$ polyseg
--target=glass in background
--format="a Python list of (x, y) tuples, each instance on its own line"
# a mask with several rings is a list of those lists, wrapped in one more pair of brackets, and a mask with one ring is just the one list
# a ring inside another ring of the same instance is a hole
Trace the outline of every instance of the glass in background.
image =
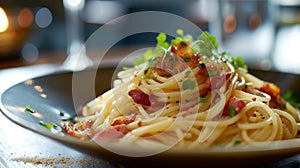
[[(86, 46), (85, 41), (99, 28), (103, 25), (112, 20), (122, 15), (126, 14), (126, 6), (123, 2), (119, 1), (112, 1), (86, 0), (64, 0), (63, 2), (65, 10), (67, 45), (67, 51), (68, 55), (63, 65), (63, 69), (74, 70), (81, 70), (93, 65), (93, 59), (98, 58), (97, 51), (101, 51), (101, 46)], [(104, 41), (111, 38), (107, 35), (103, 35), (101, 38), (95, 39), (99, 41)], [(112, 29), (115, 27), (111, 24), (110, 28)], [(96, 45), (100, 43), (95, 42)]]
[(219, 49), (230, 52), (233, 57), (240, 56), (244, 57), (245, 61), (251, 68), (264, 69), (271, 69), (270, 53), (271, 53), (274, 36), (274, 31), (272, 23), (270, 20), (269, 13), (268, 1), (266, 0), (217, 0), (214, 5), (215, 17), (210, 18), (209, 23), (209, 31), (214, 34), (219, 42)]
[(275, 29), (275, 37), (273, 51), (272, 56), (272, 60), (275, 70), (282, 71), (292, 73), (296, 73), (300, 74), (300, 56), (299, 52), (300, 36), (300, 0), (270, 0), (270, 5), (272, 17)]
[(84, 43), (84, 33), (83, 26), (84, 24), (80, 16), (81, 12), (84, 7), (85, 3), (85, 0), (63, 0), (63, 3), (65, 11), (66, 23), (65, 28), (67, 40), (67, 57), (63, 64), (63, 69), (71, 70), (75, 71), (80, 70), (82, 70), (90, 66), (93, 64), (91, 60), (86, 54), (86, 49)]

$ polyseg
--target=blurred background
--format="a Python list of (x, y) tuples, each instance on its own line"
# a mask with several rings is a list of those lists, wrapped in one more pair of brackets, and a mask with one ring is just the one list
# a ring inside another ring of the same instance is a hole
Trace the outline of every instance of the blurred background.
[[(83, 42), (102, 25), (122, 15), (139, 11), (162, 11), (172, 13), (184, 17), (199, 26), (202, 30), (207, 31), (216, 36), (221, 50), (229, 51), (234, 56), (243, 56), (250, 68), (269, 70), (274, 70), (292, 73), (300, 73), (300, 55), (298, 50), (300, 46), (300, 0), (184, 0), (166, 0), (162, 1), (156, 0), (84, 0), (0, 0), (0, 69), (43, 63), (59, 63), (63, 62), (74, 46), (79, 45)], [(115, 45), (109, 54), (122, 56), (120, 55), (129, 53), (128, 49), (140, 46), (154, 46), (156, 34), (152, 33), (141, 33), (123, 39)], [(80, 42), (70, 45), (74, 39)], [(82, 34), (73, 36), (78, 32)], [(78, 13), (74, 14), (75, 9)]]

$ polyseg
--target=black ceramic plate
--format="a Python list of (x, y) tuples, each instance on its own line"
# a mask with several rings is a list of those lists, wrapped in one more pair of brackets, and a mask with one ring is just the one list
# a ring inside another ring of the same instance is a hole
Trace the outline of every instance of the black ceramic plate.
[[(160, 166), (173, 164), (185, 166), (189, 165), (216, 166), (223, 165), (221, 166), (229, 165), (233, 167), (239, 163), (247, 164), (249, 166), (266, 163), (268, 161), (273, 161), (280, 158), (284, 158), (300, 152), (300, 139), (296, 139), (287, 141), (280, 141), (271, 145), (266, 149), (228, 150), (212, 150), (199, 150), (170, 150), (154, 156), (136, 158), (121, 156), (107, 151), (91, 141), (87, 140), (82, 140), (66, 135), (53, 132), (42, 126), (39, 122), (55, 124), (61, 126), (63, 118), (76, 115), (76, 109), (72, 95), (74, 92), (72, 84), (73, 80), (73, 72), (60, 72), (24, 81), (9, 88), (2, 93), (0, 104), (1, 111), (11, 120), (21, 126), (53, 139), (84, 152), (103, 158), (126, 165), (140, 167), (141, 164), (151, 167), (159, 163)], [(283, 73), (252, 70), (251, 73), (267, 81), (274, 82), (282, 88), (282, 93), (292, 89), (295, 93), (300, 93), (300, 87), (298, 87), (300, 81), (300, 77), (297, 75)], [(102, 69), (96, 71), (94, 90), (97, 96), (111, 87), (111, 82), (114, 69)], [(77, 104), (84, 104), (94, 98), (85, 94), (85, 89), (90, 89), (85, 87), (85, 80), (79, 81), (81, 88), (77, 90), (81, 96), (76, 99)], [(85, 70), (87, 71), (77, 72), (77, 76), (85, 78), (96, 70)], [(25, 110), (27, 105), (36, 112), (32, 113)]]

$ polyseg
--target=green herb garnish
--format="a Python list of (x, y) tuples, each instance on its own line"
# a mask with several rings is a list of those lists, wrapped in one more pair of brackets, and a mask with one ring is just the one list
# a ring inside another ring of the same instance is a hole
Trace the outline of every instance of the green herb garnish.
[(210, 33), (206, 31), (202, 33), (198, 38), (198, 40), (202, 40), (204, 43), (209, 44), (211, 44), (216, 50), (218, 47), (218, 43), (216, 39), (217, 38), (211, 35), (210, 34)]
[(244, 59), (240, 56), (239, 56), (235, 58), (231, 57), (229, 53), (225, 52), (219, 53), (218, 50), (218, 44), (215, 37), (209, 34), (209, 32), (205, 31), (198, 37), (198, 40), (201, 41), (195, 44), (198, 44), (194, 46), (193, 49), (194, 50), (197, 52), (199, 52), (203, 55), (209, 56), (210, 57), (223, 58), (234, 66), (234, 68), (242, 68), (246, 70), (248, 69), (247, 65), (245, 64)]
[(182, 88), (185, 90), (189, 89), (192, 90), (195, 88), (195, 84), (192, 80), (188, 79), (189, 80), (184, 81), (182, 85)]
[(206, 97), (199, 97), (199, 102), (203, 103), (208, 101), (208, 98)]
[(56, 129), (59, 127), (57, 125), (49, 123), (45, 123), (42, 121), (40, 121), (39, 124), (44, 127), (50, 130), (50, 129), (54, 128), (52, 129)]
[(217, 70), (214, 70), (210, 71), (206, 71), (205, 75), (206, 73), (206, 77), (207, 76), (211, 77), (216, 75), (218, 71)]
[(186, 71), (185, 74), (187, 77), (191, 74), (191, 71)]
[(186, 47), (187, 45), (187, 43), (183, 41), (181, 41), (180, 44), (182, 47)]
[(181, 36), (185, 35), (184, 34), (183, 30), (181, 29), (177, 29), (176, 33)]
[(26, 105), (25, 107), (25, 111), (32, 113), (35, 113), (36, 111), (32, 109), (29, 105)]
[(169, 44), (170, 43), (166, 42), (167, 37), (166, 34), (162, 33), (159, 33), (159, 34), (156, 39), (157, 41), (157, 43), (156, 48), (161, 47), (167, 49), (169, 48)]
[(145, 62), (151, 58), (153, 57), (153, 51), (150, 49), (146, 51), (143, 56), (138, 57), (134, 59), (133, 64), (135, 66), (137, 66)]
[(281, 102), (278, 100), (275, 101), (276, 103), (281, 109), (285, 110), (286, 109), (286, 105)]
[(245, 64), (244, 59), (240, 56), (237, 57), (232, 59), (233, 61), (230, 63), (236, 68), (242, 68), (246, 70), (248, 69), (247, 65)]
[(295, 94), (292, 90), (288, 90), (285, 94), (283, 94), (282, 98), (286, 101), (290, 103), (293, 107), (298, 108), (300, 108), (300, 102), (296, 100), (299, 100), (299, 97), (296, 95)]
[(241, 141), (237, 140), (233, 143), (233, 146), (237, 146), (241, 144)]
[(236, 115), (236, 112), (232, 106), (230, 106), (229, 109), (229, 114), (232, 118), (233, 117)]
[(186, 45), (185, 41), (189, 41), (192, 42), (193, 40), (192, 36), (190, 35), (184, 35), (184, 31), (182, 29), (178, 29), (176, 32), (179, 37), (174, 38), (176, 39), (171, 40), (171, 44), (175, 45), (179, 43), (180, 43), (182, 47), (185, 47), (187, 44)]
[(204, 68), (206, 68), (206, 65), (204, 63), (200, 63), (198, 67), (201, 69)]
[[(162, 33), (159, 33), (156, 39), (157, 43), (155, 49), (153, 50), (150, 49), (145, 52), (143, 56), (137, 57), (133, 62), (133, 66), (137, 66), (147, 61), (150, 61), (150, 67), (154, 67), (157, 62), (152, 60), (158, 57), (166, 55), (169, 50), (170, 45), (175, 45), (180, 43), (184, 48), (187, 44), (186, 41), (189, 41), (192, 45), (191, 47), (195, 54), (199, 53), (203, 56), (212, 57), (218, 58), (217, 59), (221, 58), (233, 65), (234, 68), (242, 68), (246, 70), (248, 69), (247, 65), (245, 63), (243, 58), (239, 56), (235, 58), (230, 55), (229, 53), (225, 52), (219, 52), (218, 49), (218, 43), (215, 37), (210, 34), (210, 33), (206, 31), (200, 34), (198, 38), (198, 40), (193, 43), (193, 39), (191, 35), (184, 35), (183, 29), (179, 29), (176, 31), (178, 35), (179, 36), (172, 39), (170, 43), (167, 42), (167, 38), (166, 34)], [(185, 62), (191, 61), (188, 59), (184, 59)], [(168, 61), (173, 62), (171, 59)], [(200, 65), (199, 68), (201, 68)]]
[(185, 59), (184, 57), (184, 62), (189, 62), (190, 60), (189, 56), (188, 58), (187, 56)]
[(144, 74), (147, 74), (149, 70), (150, 69), (146, 69), (145, 71), (144, 69)]
[(152, 58), (154, 59), (150, 59), (149, 62), (149, 67), (155, 67), (156, 63), (157, 65), (158, 59), (156, 58)]
[(218, 44), (215, 37), (211, 35), (206, 31), (201, 34), (200, 34), (198, 38), (198, 42), (194, 45), (192, 47), (195, 53), (200, 53), (205, 56), (212, 57), (216, 56), (216, 55), (218, 48)]
[(76, 117), (71, 116), (66, 119), (66, 120), (73, 123), (76, 123), (75, 118)]
[(64, 116), (65, 115), (64, 112), (60, 111), (59, 114), (60, 116)]

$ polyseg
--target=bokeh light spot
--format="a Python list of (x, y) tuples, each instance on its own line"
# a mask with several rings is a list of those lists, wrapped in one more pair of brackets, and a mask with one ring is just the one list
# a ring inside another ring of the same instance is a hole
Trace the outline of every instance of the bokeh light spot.
[(33, 21), (34, 17), (33, 19), (33, 14), (31, 10), (27, 8), (23, 8), (23, 10), (22, 8), (18, 14), (17, 19), (19, 25), (24, 28), (27, 28), (32, 25)]
[(29, 62), (33, 62), (38, 59), (39, 55), (39, 52), (37, 47), (31, 43), (26, 43), (22, 48), (21, 55), (22, 53), (22, 57), (25, 61)]
[(0, 32), (3, 32), (7, 30), (8, 28), (9, 23), (8, 20), (7, 16), (4, 10), (0, 7)]
[(53, 19), (51, 11), (47, 8), (40, 8), (37, 12), (35, 16), (35, 21), (38, 27), (42, 28), (46, 28), (47, 27), (52, 23), (52, 19)]

